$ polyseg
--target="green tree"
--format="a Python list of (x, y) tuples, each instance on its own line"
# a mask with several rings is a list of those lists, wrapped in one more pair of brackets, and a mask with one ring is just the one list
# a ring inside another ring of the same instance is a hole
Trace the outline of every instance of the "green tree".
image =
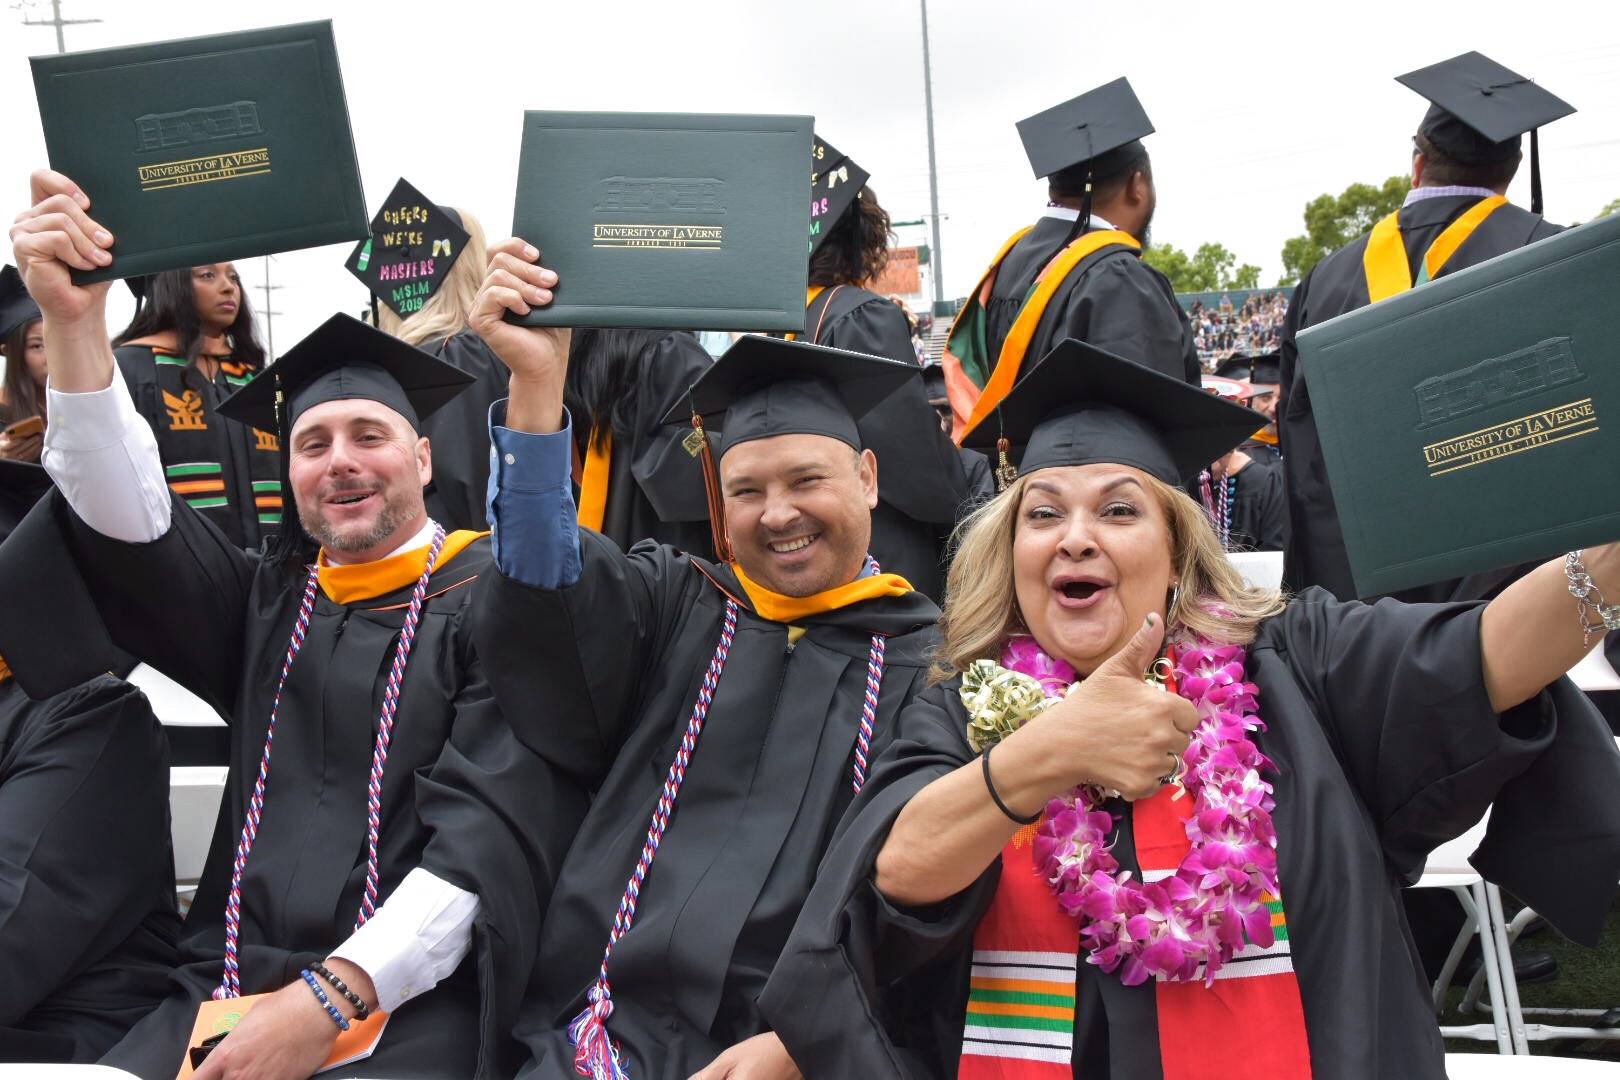
[(1236, 256), (1220, 243), (1203, 243), (1191, 255), (1171, 245), (1155, 245), (1143, 251), (1143, 260), (1166, 275), (1176, 292), (1195, 292), (1255, 288), (1259, 283), (1260, 267), (1245, 263), (1238, 267)]
[(1279, 285), (1295, 285), (1320, 259), (1371, 228), (1378, 220), (1399, 209), (1411, 187), (1409, 176), (1398, 175), (1390, 177), (1378, 186), (1361, 183), (1352, 184), (1337, 196), (1326, 193), (1310, 201), (1303, 212), (1306, 233), (1286, 240), (1281, 253), (1284, 273)]
[(1601, 217), (1620, 212), (1620, 198), (1617, 198), (1606, 205), (1596, 216)]

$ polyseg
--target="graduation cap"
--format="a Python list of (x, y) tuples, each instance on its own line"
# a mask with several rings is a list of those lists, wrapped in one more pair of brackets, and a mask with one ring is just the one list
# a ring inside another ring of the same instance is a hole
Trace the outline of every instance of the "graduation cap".
[(813, 254), (843, 215), (855, 202), (870, 177), (869, 173), (815, 134), (812, 145), (811, 195), (809, 229), (809, 251)]
[[(1251, 356), (1233, 356), (1222, 361), (1216, 366), (1214, 374), (1224, 378), (1246, 380), (1257, 387), (1275, 386), (1280, 383), (1280, 353), (1273, 351)], [(1257, 393), (1269, 392), (1257, 389)]]
[(1066, 102), (1017, 122), (1017, 129), (1037, 180), (1076, 166), (1087, 166), (1083, 202), (1079, 215), (1065, 245), (1089, 226), (1092, 175), (1108, 173), (1109, 155), (1128, 149), (1155, 130), (1126, 78), (1121, 77)]
[(288, 436), (303, 411), (332, 400), (369, 399), (388, 406), (419, 430), (421, 421), (475, 381), (470, 374), (344, 313), (334, 315), (218, 406), (221, 414), (260, 429)]
[(41, 465), (0, 458), (0, 541), (4, 540), (17, 526), (37, 502), (54, 485), (49, 475)]
[(1519, 154), (1521, 134), (1531, 133), (1532, 213), (1542, 213), (1537, 136), (1537, 128), (1575, 112), (1575, 108), (1531, 81), (1474, 50), (1424, 68), (1398, 76), (1396, 80), (1432, 102), (1419, 127), (1419, 132), (1448, 157), (1464, 164), (1483, 165), (1510, 161)]
[(10, 264), (0, 267), (0, 340), (6, 337), (17, 327), (42, 317), (40, 310), (29, 294), (18, 270)]
[[(1264, 416), (1186, 383), (1072, 338), (1060, 343), (1016, 385), (994, 412), (966, 433), (961, 445), (1001, 451), (1003, 461), (997, 472), (1002, 487), (1014, 477), (1047, 468), (1100, 463), (1132, 465), (1173, 486), (1194, 475), (1250, 437), (1267, 422)], [(1010, 454), (1018, 459), (1016, 471), (1007, 459)]]
[(379, 300), (403, 319), (420, 310), (439, 289), (470, 239), (458, 213), (428, 201), (417, 189), (401, 177), (371, 223), (371, 235), (355, 246), (344, 266)]
[[(857, 450), (863, 448), (857, 421), (921, 371), (914, 365), (822, 346), (759, 335), (746, 335), (738, 339), (690, 388), (687, 404), (673, 407), (662, 422), (675, 423), (689, 418), (694, 430), (685, 443), (689, 452), (702, 458), (713, 544), (722, 561), (730, 561), (731, 551), (725, 528), (717, 462), (730, 449), (746, 442), (788, 434), (813, 434), (835, 439)], [(718, 453), (712, 448), (704, 426), (705, 417), (720, 417), (721, 431)]]
[(705, 418), (723, 415), (718, 458), (740, 443), (787, 434), (815, 434), (837, 439), (858, 450), (862, 447), (857, 421), (920, 372), (915, 365), (808, 343), (747, 334), (736, 341), (691, 387), (688, 403), (675, 406), (664, 419), (665, 424), (686, 420), (694, 413)]
[(1245, 379), (1228, 377), (1217, 375), (1204, 375), (1201, 379), (1201, 385), (1205, 391), (1227, 400), (1242, 402), (1246, 401), (1255, 395), (1257, 391), (1253, 385)]

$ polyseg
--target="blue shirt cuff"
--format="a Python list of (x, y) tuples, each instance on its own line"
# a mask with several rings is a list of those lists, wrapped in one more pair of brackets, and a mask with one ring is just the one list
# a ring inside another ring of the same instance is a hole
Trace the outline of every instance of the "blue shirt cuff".
[(573, 585), (580, 577), (581, 565), (576, 507), (572, 495), (572, 422), (565, 409), (562, 430), (549, 434), (519, 432), (505, 426), (507, 400), (493, 402), (489, 416), (491, 462), (487, 506), (492, 532), (492, 546), (498, 569), (507, 577), (533, 587), (555, 589)]

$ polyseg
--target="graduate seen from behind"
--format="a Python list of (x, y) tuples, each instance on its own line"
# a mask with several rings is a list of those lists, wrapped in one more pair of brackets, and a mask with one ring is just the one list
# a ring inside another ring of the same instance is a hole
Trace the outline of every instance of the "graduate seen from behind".
[[(1104, 1080), (1444, 1078), (1444, 1049), (1399, 907), (1399, 888), (1420, 876), (1427, 853), (1495, 808), (1475, 864), (1577, 940), (1595, 945), (1620, 875), (1620, 753), (1584, 696), (1562, 675), (1584, 655), (1588, 612), (1571, 597), (1562, 559), (1539, 568), (1487, 606), (1340, 602), (1318, 589), (1290, 598), (1246, 585), (1227, 561), (1201, 507), (1179, 488), (1185, 478), (1256, 430), (1257, 413), (1072, 341), (1041, 363), (970, 443), (1025, 446), (1009, 486), (965, 525), (942, 620), (942, 680), (908, 709), (831, 852), (760, 1006), (794, 1057), (813, 1076), (1100, 1077)], [(1588, 549), (1584, 563), (1607, 596), (1620, 595), (1620, 546)]]
[[(516, 742), (493, 699), (466, 622), (473, 581), (491, 569), (485, 534), (446, 531), (426, 514), (421, 493), (433, 465), (420, 420), (467, 384), (467, 375), (345, 315), (334, 316), (221, 406), (222, 413), (281, 437), (283, 469), (298, 511), (266, 558), (245, 552), (165, 484), (151, 432), (135, 410), (102, 331), (107, 285), (74, 286), (69, 271), (113, 262), (117, 240), (93, 220), (90, 198), (59, 173), (33, 175), (34, 202), (10, 231), (26, 282), (46, 315), (52, 419), (44, 459), (58, 485), (0, 551), (0, 591), (35, 609), (60, 613), (51, 626), (0, 624), (0, 649), (31, 696), (54, 693), (106, 667), (122, 648), (208, 701), (231, 725), (231, 769), (209, 858), (185, 925), (168, 995), (103, 1061), (150, 1079), (170, 1080), (183, 1059), (199, 1060), (198, 1077), (307, 1077), (325, 1061), (376, 1046), (372, 1056), (345, 1068), (349, 1076), (506, 1075), (507, 1035), (534, 951), (533, 931), (584, 800)], [(248, 1013), (220, 1042), (213, 1039), (236, 1012)], [(502, 818), (532, 822), (534, 829), (506, 828)]]
[[(1574, 108), (1528, 79), (1473, 51), (1402, 76), (1397, 80), (1432, 102), (1412, 138), (1412, 189), (1400, 209), (1345, 246), (1323, 258), (1295, 288), (1282, 330), (1280, 428), (1291, 524), (1284, 579), (1294, 589), (1316, 584), (1345, 599), (1356, 594), (1295, 338), (1301, 330), (1563, 231), (1543, 218), (1536, 129), (1574, 112)], [(1525, 564), (1404, 590), (1398, 596), (1413, 601), (1488, 599), (1535, 564)], [(1512, 204), (1505, 196), (1522, 160), (1522, 133), (1531, 135), (1531, 207), (1527, 210)]]
[(894, 734), (895, 717), (924, 685), (937, 608), (900, 578), (875, 569), (867, 553), (881, 464), (865, 445), (861, 418), (920, 374), (915, 366), (767, 337), (742, 337), (692, 388), (672, 420), (712, 422), (724, 432), (714, 446), (695, 428), (688, 445), (713, 473), (716, 563), (649, 542), (625, 552), (599, 533), (578, 527), (569, 492), (571, 424), (564, 402), (568, 330), (519, 328), (502, 317), (550, 302), (558, 275), (535, 264), (536, 249), (515, 239), (497, 246), (473, 324), (512, 370), (510, 400), (491, 414), (496, 459), (491, 510), (499, 571), (480, 580), (476, 635), (498, 699), (523, 741), (598, 793), (561, 872), (518, 1033), (533, 1057), (527, 1076), (719, 1077), (743, 1066), (774, 1077), (796, 1074), (755, 1004), (808, 891), (835, 824), (864, 781), (869, 760)]
[(1018, 131), (1035, 177), (1048, 181), (1048, 203), (1038, 222), (1012, 235), (997, 254), (952, 324), (943, 361), (956, 438), (989, 415), (1031, 365), (1066, 338), (1076, 338), (1192, 384), (1199, 382), (1200, 366), (1191, 327), (1167, 277), (1140, 259), (1158, 202), (1150, 157), (1142, 139), (1155, 130), (1126, 79), (1122, 77), (1018, 123)]

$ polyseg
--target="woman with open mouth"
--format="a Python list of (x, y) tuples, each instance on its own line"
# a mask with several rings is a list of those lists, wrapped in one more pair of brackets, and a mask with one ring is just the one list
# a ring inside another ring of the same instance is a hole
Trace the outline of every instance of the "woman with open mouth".
[(1073, 340), (1061, 344), (965, 442), (998, 452), (1005, 489), (964, 524), (943, 607), (940, 683), (911, 706), (848, 817), (760, 1004), (805, 1074), (1153, 1079), (1445, 1077), (1443, 1042), (1402, 915), (1399, 890), (1419, 877), (1427, 854), (1495, 808), (1475, 865), (1577, 940), (1594, 945), (1620, 874), (1620, 756), (1605, 725), (1564, 675), (1608, 622), (1619, 624), (1620, 551), (1614, 544), (1547, 563), (1484, 606), (1341, 602), (1319, 589), (1292, 597), (1246, 585), (1227, 561), (1207, 516), (1180, 484), (1258, 429), (1257, 413)]

